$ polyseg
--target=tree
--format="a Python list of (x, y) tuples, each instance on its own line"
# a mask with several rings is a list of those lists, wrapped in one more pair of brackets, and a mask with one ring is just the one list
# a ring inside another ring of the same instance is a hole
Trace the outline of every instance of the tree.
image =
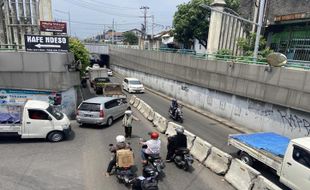
[[(256, 33), (251, 33), (245, 38), (239, 38), (237, 42), (237, 46), (242, 50), (244, 55), (247, 56), (253, 56), (255, 44), (256, 37)], [(258, 51), (259, 49), (259, 55), (262, 57), (267, 57), (268, 55), (274, 51), (271, 50), (267, 47), (266, 46), (267, 43), (263, 36), (260, 36), (259, 45)]]
[[(84, 71), (87, 66), (89, 66), (90, 62), (89, 57), (89, 53), (87, 49), (85, 48), (84, 44), (83, 44), (76, 38), (69, 37), (69, 51), (73, 53), (76, 61), (80, 60), (82, 67), (81, 71)], [(83, 72), (81, 72), (82, 75)]]
[[(188, 48), (193, 42), (196, 38), (206, 49), (207, 45), (207, 42), (209, 26), (209, 20), (211, 11), (200, 6), (204, 4), (210, 5), (213, 0), (191, 0), (190, 2), (178, 5), (178, 9), (175, 13), (173, 21), (173, 25), (174, 31), (173, 31), (175, 39), (182, 43)], [(227, 6), (229, 8), (236, 10), (238, 9), (240, 0), (226, 0)]]
[(124, 42), (128, 43), (130, 45), (134, 45), (138, 44), (138, 37), (132, 32), (126, 32), (123, 34), (124, 38)]

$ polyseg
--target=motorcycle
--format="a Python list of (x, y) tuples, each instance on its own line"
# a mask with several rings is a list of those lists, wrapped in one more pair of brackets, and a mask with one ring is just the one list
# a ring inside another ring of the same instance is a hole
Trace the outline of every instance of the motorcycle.
[(180, 148), (176, 150), (174, 155), (173, 160), (177, 167), (178, 167), (186, 171), (188, 171), (192, 164), (193, 164), (194, 160), (189, 151), (187, 148)]
[[(123, 183), (127, 186), (131, 185), (133, 180), (136, 178), (136, 174), (134, 173), (132, 167), (134, 166), (126, 167), (120, 167), (116, 165), (115, 165), (113, 169), (114, 169), (114, 173), (119, 183)], [(111, 146), (113, 146), (113, 144), (108, 145)]]
[(173, 120), (178, 121), (181, 123), (183, 123), (183, 114), (182, 107), (180, 104), (176, 109), (174, 115), (173, 113), (173, 109), (170, 105), (169, 111), (169, 115)]
[[(154, 175), (157, 180), (159, 177), (164, 175), (163, 172), (164, 167), (165, 169), (165, 164), (164, 162), (159, 155), (149, 155), (145, 158), (147, 159), (147, 163), (144, 165), (143, 170), (144, 171), (147, 167), (149, 171), (150, 170), (153, 170)], [(142, 149), (146, 149), (147, 147), (147, 145), (142, 145)], [(143, 139), (142, 140), (143, 142)]]

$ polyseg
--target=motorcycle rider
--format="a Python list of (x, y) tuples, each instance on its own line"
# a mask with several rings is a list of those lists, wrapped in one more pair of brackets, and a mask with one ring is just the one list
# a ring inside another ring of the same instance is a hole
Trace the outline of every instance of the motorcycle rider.
[(172, 100), (170, 108), (172, 110), (172, 114), (176, 119), (176, 111), (178, 107), (178, 103), (176, 99), (175, 98), (173, 99)]
[(156, 132), (151, 132), (150, 135), (151, 139), (147, 141), (143, 142), (144, 141), (140, 141), (140, 144), (145, 145), (147, 145), (147, 148), (143, 148), (143, 145), (142, 148), (141, 153), (142, 163), (146, 164), (147, 162), (147, 157), (150, 156), (156, 156), (160, 154), (161, 141), (159, 139), (159, 134)]
[(177, 134), (173, 136), (169, 137), (168, 138), (167, 150), (168, 150), (166, 158), (166, 162), (171, 162), (171, 161), (173, 158), (176, 151), (177, 150), (181, 148), (187, 148), (187, 139), (185, 134), (184, 136), (184, 129), (181, 125), (179, 128), (178, 126), (175, 130)]
[(122, 121), (125, 131), (125, 137), (127, 138), (131, 138), (132, 132), (132, 124), (133, 120), (138, 121), (140, 120), (137, 117), (133, 116), (132, 112), (131, 110), (127, 110), (126, 109), (125, 114)]
[(130, 149), (131, 151), (131, 148), (129, 144), (125, 142), (125, 137), (123, 135), (120, 135), (116, 136), (116, 143), (117, 141), (116, 145), (113, 146), (113, 145), (109, 147), (110, 152), (114, 153), (114, 155), (110, 162), (109, 163), (107, 170), (105, 175), (108, 176), (112, 175), (111, 174), (111, 172), (113, 168), (116, 164), (116, 151), (123, 149)]

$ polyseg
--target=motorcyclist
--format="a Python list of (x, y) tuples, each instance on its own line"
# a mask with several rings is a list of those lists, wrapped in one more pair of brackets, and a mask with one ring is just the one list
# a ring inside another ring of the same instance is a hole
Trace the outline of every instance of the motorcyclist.
[(175, 118), (176, 116), (176, 111), (178, 107), (178, 103), (176, 99), (175, 98), (173, 99), (172, 100), (170, 108), (172, 110), (172, 114)]
[(178, 126), (175, 130), (177, 134), (173, 136), (169, 137), (168, 138), (168, 143), (167, 148), (168, 152), (167, 153), (166, 160), (167, 162), (171, 162), (176, 151), (177, 150), (181, 148), (187, 148), (187, 139), (185, 134), (184, 136), (184, 129), (181, 125), (179, 128)]
[(137, 117), (133, 116), (132, 112), (131, 110), (127, 110), (126, 109), (125, 114), (122, 121), (125, 131), (125, 137), (127, 138), (131, 138), (132, 132), (132, 124), (133, 120), (138, 121), (140, 120)]
[(141, 153), (142, 163), (146, 164), (147, 162), (147, 157), (150, 156), (156, 156), (160, 154), (161, 141), (159, 139), (159, 134), (156, 132), (151, 132), (150, 135), (151, 139), (145, 142), (141, 141), (140, 144), (148, 146), (146, 148), (142, 148)]
[(111, 174), (111, 172), (113, 168), (116, 164), (116, 152), (117, 150), (126, 149), (131, 149), (130, 145), (129, 144), (125, 142), (125, 137), (123, 135), (120, 135), (116, 136), (116, 143), (117, 141), (116, 145), (115, 145), (110, 146), (109, 150), (113, 153), (114, 153), (113, 157), (109, 163), (106, 173), (106, 176), (110, 176)]

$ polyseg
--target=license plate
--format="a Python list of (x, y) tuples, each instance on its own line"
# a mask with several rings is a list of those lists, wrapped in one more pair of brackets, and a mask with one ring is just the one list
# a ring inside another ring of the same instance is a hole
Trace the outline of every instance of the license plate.
[(92, 115), (86, 114), (84, 114), (84, 117), (92, 117)]

